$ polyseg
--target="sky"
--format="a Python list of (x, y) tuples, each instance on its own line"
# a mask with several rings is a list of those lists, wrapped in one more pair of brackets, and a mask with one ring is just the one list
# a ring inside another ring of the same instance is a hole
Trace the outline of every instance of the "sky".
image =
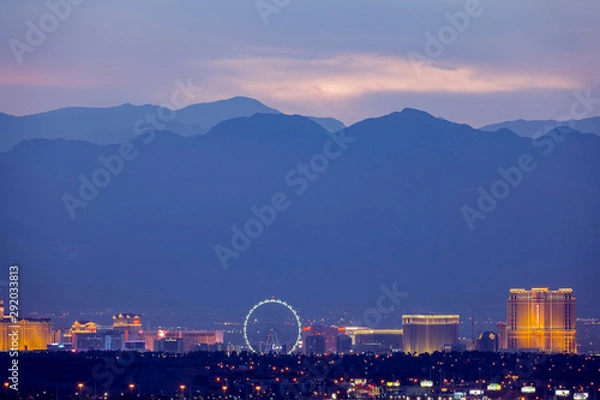
[(410, 107), (417, 108), (447, 119), (476, 126), (517, 119), (556, 119), (568, 112), (575, 93), (589, 91), (594, 98), (600, 97), (600, 54), (598, 40), (600, 33), (600, 2), (593, 0), (573, 2), (550, 0), (515, 1), (473, 0), (463, 1), (313, 0), (129, 1), (51, 0), (47, 2), (27, 0), (0, 4), (0, 112), (23, 115), (69, 106), (113, 106), (125, 103), (167, 105), (178, 80), (201, 87), (196, 102), (212, 101), (240, 95), (255, 98), (283, 112), (335, 117), (347, 124)]

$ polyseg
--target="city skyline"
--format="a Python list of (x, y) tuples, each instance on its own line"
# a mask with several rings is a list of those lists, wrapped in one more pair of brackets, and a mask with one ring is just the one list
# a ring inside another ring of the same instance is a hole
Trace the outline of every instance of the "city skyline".
[(0, 3), (0, 234), (0, 375), (0, 399), (15, 400), (600, 400), (600, 269), (600, 96), (599, 53), (600, 5), (597, 0), (565, 1), (419, 0), (225, 0), (214, 2), (147, 0), (23, 0)]
[[(553, 290), (546, 288), (534, 288), (530, 290), (511, 288), (506, 307), (506, 318), (500, 321), (489, 320), (488, 324), (497, 326), (495, 330), (476, 320), (474, 314), (466, 319), (467, 325), (460, 328), (461, 316), (430, 313), (414, 314), (401, 313), (394, 329), (365, 325), (365, 320), (350, 320), (343, 323), (327, 324), (324, 319), (313, 321), (302, 317), (285, 301), (272, 297), (257, 303), (246, 313), (245, 320), (226, 322), (220, 331), (212, 323), (209, 329), (191, 329), (180, 326), (175, 327), (159, 326), (152, 328), (142, 323), (143, 313), (120, 313), (110, 315), (111, 324), (104, 324), (98, 319), (76, 319), (65, 327), (56, 327), (52, 334), (52, 344), (48, 340), (52, 327), (50, 318), (22, 319), (24, 323), (32, 326), (39, 321), (40, 333), (33, 336), (22, 335), (21, 349), (42, 350), (47, 348), (43, 341), (47, 341), (48, 348), (65, 345), (74, 349), (86, 350), (90, 347), (112, 350), (115, 343), (119, 343), (115, 349), (124, 349), (127, 342), (132, 349), (147, 351), (166, 349), (183, 353), (196, 350), (180, 332), (217, 332), (218, 338), (206, 343), (212, 345), (219, 343), (226, 347), (217, 347), (213, 350), (234, 349), (255, 352), (296, 352), (321, 353), (338, 352), (341, 347), (350, 351), (402, 351), (410, 353), (431, 353), (435, 351), (462, 351), (479, 349), (479, 342), (499, 337), (495, 345), (488, 344), (480, 346), (495, 346), (495, 351), (529, 351), (567, 353), (577, 353), (576, 325), (585, 319), (577, 318), (575, 311), (575, 299), (572, 288)], [(297, 339), (286, 338), (292, 342), (280, 342), (282, 324), (289, 324), (283, 320), (273, 322), (271, 312), (269, 319), (259, 322), (263, 326), (258, 337), (254, 333), (250, 343), (245, 329), (257, 329), (252, 325), (245, 326), (251, 316), (254, 325), (257, 310), (264, 306), (273, 308), (270, 303), (293, 314), (298, 331)], [(359, 335), (367, 335), (372, 342), (377, 334), (383, 342), (377, 347), (364, 347)], [(4, 303), (0, 302), (5, 328), (17, 322), (5, 314)], [(274, 348), (265, 351), (263, 340), (274, 341)], [(349, 345), (339, 343), (341, 335), (349, 338)], [(9, 342), (0, 342), (3, 351), (10, 350)]]

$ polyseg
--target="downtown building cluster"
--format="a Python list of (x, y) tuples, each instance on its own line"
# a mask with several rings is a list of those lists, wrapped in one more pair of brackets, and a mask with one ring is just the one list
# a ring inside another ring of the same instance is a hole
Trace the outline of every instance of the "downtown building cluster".
[[(511, 289), (507, 303), (507, 320), (497, 324), (497, 332), (488, 331), (480, 333), (477, 338), (465, 339), (459, 338), (460, 315), (402, 315), (402, 328), (392, 329), (374, 329), (366, 327), (338, 326), (302, 326), (302, 342), (298, 350), (306, 354), (347, 353), (388, 353), (401, 351), (412, 354), (470, 350), (491, 351), (520, 351), (554, 353), (577, 353), (575, 296), (572, 289), (531, 288), (531, 290)], [(131, 313), (124, 313), (112, 316), (112, 325), (102, 326), (92, 321), (79, 320), (74, 322), (70, 329), (53, 330), (50, 319), (22, 319), (18, 320), (19, 332), (18, 350), (53, 350), (80, 351), (95, 350), (118, 351), (152, 351), (172, 353), (184, 353), (195, 351), (245, 350), (244, 346), (225, 346), (223, 330), (143, 330), (141, 315)], [(7, 351), (12, 348), (8, 335), (13, 325), (5, 316), (0, 322), (0, 351)], [(1, 315), (5, 314), (1, 304)], [(267, 352), (262, 348), (258, 351)]]
[(160, 351), (174, 353), (186, 353), (192, 351), (204, 350), (208, 351), (221, 350), (223, 342), (223, 331), (213, 330), (168, 330), (164, 329), (150, 330), (143, 330), (141, 315), (127, 313), (112, 316), (113, 321), (112, 326), (103, 327), (91, 321), (76, 321), (70, 329), (63, 332), (55, 331), (54, 343), (49, 346), (50, 349), (62, 350), (66, 347), (78, 351), (98, 350), (115, 351)]
[[(23, 351), (45, 350), (58, 351), (158, 351), (174, 353), (184, 353), (201, 350), (210, 351), (223, 350), (223, 331), (217, 330), (167, 330), (163, 329), (151, 330), (143, 330), (141, 316), (133, 313), (121, 313), (112, 317), (112, 324), (107, 326), (100, 325), (95, 322), (86, 320), (76, 320), (69, 329), (59, 329), (53, 330), (51, 320), (46, 318), (22, 318), (15, 324), (5, 317), (0, 321), (0, 351), (8, 351), (12, 349), (8, 333), (16, 328), (19, 333), (18, 350)], [(0, 304), (0, 311), (3, 315), (3, 306)]]
[(507, 320), (497, 324), (497, 332), (487, 331), (480, 333), (477, 338), (463, 339), (459, 338), (460, 315), (402, 315), (402, 329), (371, 329), (363, 327), (341, 327), (334, 329), (308, 327), (303, 329), (307, 332), (314, 331), (305, 337), (305, 348), (307, 353), (391, 352), (398, 351), (414, 354), (432, 353), (436, 351), (461, 351), (470, 350), (489, 351), (563, 353), (577, 353), (576, 332), (576, 304), (572, 288), (562, 288), (554, 291), (547, 288), (532, 288), (531, 290), (521, 289), (511, 289), (507, 304)]

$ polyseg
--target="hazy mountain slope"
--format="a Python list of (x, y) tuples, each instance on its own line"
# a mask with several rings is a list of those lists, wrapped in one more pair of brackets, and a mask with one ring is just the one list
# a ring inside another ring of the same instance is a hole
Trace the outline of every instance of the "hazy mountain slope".
[[(65, 108), (42, 113), (18, 117), (12, 116), (6, 121), (0, 120), (0, 151), (8, 150), (21, 141), (33, 138), (57, 138), (83, 140), (98, 144), (121, 143), (133, 139), (136, 135), (136, 123), (142, 121), (138, 127), (138, 132), (151, 124), (145, 121), (146, 116), (152, 116), (156, 118), (164, 111), (164, 115), (168, 115), (169, 111), (153, 105), (136, 106), (129, 104), (124, 104), (120, 106), (105, 108), (75, 107)], [(196, 134), (206, 133), (207, 129), (201, 126), (188, 124), (177, 121), (171, 121), (166, 126), (181, 134), (196, 132)]]
[[(301, 308), (338, 304), (375, 307), (381, 285), (396, 282), (399, 289), (410, 293), (403, 306), (469, 314), (473, 304), (485, 312), (503, 314), (508, 287), (574, 286), (578, 300), (578, 312), (594, 309), (600, 298), (595, 286), (599, 276), (597, 269), (599, 224), (600, 137), (573, 132), (550, 151), (548, 143), (533, 143), (507, 131), (488, 134), (420, 112), (409, 109), (383, 117), (366, 120), (351, 126), (335, 138), (308, 118), (265, 113), (218, 123), (207, 135), (184, 137), (163, 131), (147, 145), (140, 136), (135, 143), (137, 154), (85, 208), (78, 208), (72, 221), (61, 197), (66, 193), (77, 196), (81, 174), (89, 179), (101, 165), (97, 157), (118, 154), (118, 145), (100, 146), (83, 142), (38, 139), (21, 143), (12, 151), (0, 155), (0, 184), (5, 190), (0, 211), (0, 262), (22, 264), (23, 302), (25, 308), (41, 304), (55, 308), (82, 307), (144, 308), (157, 307), (197, 307), (214, 303), (244, 307), (271, 294), (286, 298)], [(462, 205), (477, 208), (478, 186), (488, 190), (500, 178), (497, 169), (516, 165), (522, 154), (530, 154), (538, 168), (523, 175), (522, 182), (470, 231), (460, 211)], [(232, 227), (241, 228), (255, 216), (251, 208), (270, 204), (277, 193), (284, 194), (289, 207), (276, 213), (276, 219), (223, 269), (213, 247), (218, 244), (232, 248)], [(299, 170), (312, 159), (319, 172), (303, 178)], [(99, 293), (111, 293), (110, 299), (98, 302)], [(323, 152), (336, 156), (324, 164)], [(46, 289), (27, 292), (27, 285)]]
[(480, 129), (486, 131), (495, 131), (504, 128), (511, 130), (521, 136), (528, 137), (537, 137), (559, 127), (564, 126), (577, 130), (584, 133), (592, 133), (600, 135), (600, 117), (593, 117), (579, 120), (560, 121), (552, 120), (532, 120), (530, 121), (521, 119), (512, 121), (508, 121), (481, 127)]
[(210, 128), (222, 121), (238, 117), (248, 117), (258, 113), (269, 113), (280, 114), (278, 110), (266, 106), (262, 103), (254, 99), (240, 96), (218, 101), (194, 104), (181, 109), (177, 111), (177, 119), (182, 122), (197, 125), (205, 126)]
[(322, 127), (330, 132), (336, 132), (340, 130), (345, 128), (345, 125), (340, 121), (334, 118), (328, 118), (314, 117), (308, 116), (306, 117), (310, 119), (318, 124)]
[[(18, 117), (0, 113), (0, 152), (9, 150), (21, 141), (34, 138), (60, 138), (87, 141), (98, 144), (111, 144), (122, 143), (133, 139), (137, 135), (150, 128), (157, 130), (167, 130), (185, 136), (203, 134), (218, 123), (228, 119), (253, 115), (257, 113), (281, 113), (256, 100), (244, 97), (235, 97), (230, 99), (191, 105), (176, 111), (153, 105), (138, 106), (127, 104), (115, 107), (102, 108), (82, 107), (70, 107), (37, 114)], [(332, 118), (317, 118), (309, 117), (329, 130), (336, 131), (343, 128), (343, 123)]]

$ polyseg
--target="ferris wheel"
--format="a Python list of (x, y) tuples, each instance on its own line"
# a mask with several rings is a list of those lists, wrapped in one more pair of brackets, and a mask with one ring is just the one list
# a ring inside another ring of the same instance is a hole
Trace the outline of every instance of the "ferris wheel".
[[(294, 343), (290, 350), (286, 354), (290, 354), (294, 352), (300, 344), (301, 340), (302, 329), (300, 319), (298, 314), (291, 305), (282, 300), (271, 298), (273, 299), (267, 299), (259, 302), (252, 307), (245, 318), (243, 326), (243, 334), (245, 343), (249, 350), (253, 352), (257, 352), (256, 348), (252, 346), (248, 336), (248, 326), (254, 312), (262, 306), (269, 304), (275, 304), (283, 306), (293, 314), (297, 327), (297, 332), (294, 332), (295, 338)], [(267, 341), (273, 350), (280, 349), (280, 347), (275, 347), (278, 345), (273, 343), (273, 337), (277, 339), (277, 333), (271, 329)]]

